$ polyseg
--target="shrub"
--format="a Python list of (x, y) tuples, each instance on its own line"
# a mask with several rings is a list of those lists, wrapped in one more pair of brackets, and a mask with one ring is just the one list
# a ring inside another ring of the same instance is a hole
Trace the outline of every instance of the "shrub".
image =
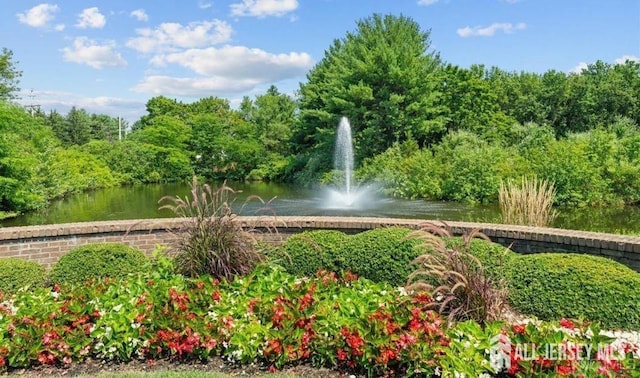
[(141, 251), (123, 244), (115, 243), (99, 243), (80, 246), (73, 249), (59, 259), (52, 269), (49, 275), (49, 279), (52, 283), (65, 284), (81, 284), (91, 279), (112, 278), (118, 278), (127, 276), (129, 274), (143, 271), (147, 265), (147, 259)]
[(342, 232), (331, 230), (317, 230), (303, 232), (290, 237), (283, 246), (277, 248), (269, 253), (270, 259), (283, 267), (289, 272), (298, 276), (313, 276), (320, 270), (324, 270), (336, 272), (339, 271), (343, 264), (340, 260), (341, 255), (340, 250), (348, 240), (348, 236)]
[(506, 284), (503, 279), (493, 279), (486, 273), (480, 260), (470, 252), (472, 239), (477, 238), (489, 241), (487, 236), (476, 230), (462, 236), (462, 242), (448, 246), (444, 239), (452, 237), (452, 230), (448, 227), (443, 228), (431, 223), (427, 223), (422, 228), (411, 235), (422, 240), (425, 253), (419, 256), (411, 263), (418, 268), (409, 276), (407, 290), (418, 295), (424, 292), (436, 300), (430, 304), (441, 314), (448, 316), (450, 321), (458, 321), (471, 319), (480, 323), (500, 319), (507, 302)]
[(555, 193), (554, 185), (546, 180), (539, 180), (535, 176), (531, 179), (523, 176), (520, 186), (510, 181), (506, 183), (501, 182), (499, 190), (499, 202), (503, 223), (544, 227), (550, 224), (557, 214), (552, 209)]
[[(187, 197), (183, 198), (166, 196), (162, 198), (160, 202), (166, 201), (171, 203), (160, 207), (168, 209), (184, 219), (183, 225), (177, 230), (171, 230), (176, 240), (174, 247), (177, 252), (175, 259), (176, 267), (180, 273), (192, 277), (208, 274), (217, 278), (231, 279), (237, 275), (249, 274), (262, 259), (262, 254), (258, 252), (254, 239), (249, 232), (245, 231), (240, 223), (235, 221), (237, 215), (232, 212), (235, 191), (225, 184), (214, 191), (208, 184), (200, 185), (194, 175), (191, 187), (191, 198)], [(257, 198), (253, 195), (250, 199)]]
[[(319, 270), (339, 272), (343, 270), (348, 270), (361, 276), (376, 282), (385, 282), (397, 286), (404, 286), (412, 269), (409, 265), (421, 252), (415, 249), (421, 241), (407, 237), (412, 230), (398, 227), (389, 227), (370, 230), (354, 235), (348, 235), (338, 231), (328, 230), (308, 231), (291, 237), (281, 246), (269, 253), (270, 259), (282, 266), (290, 273), (296, 275), (312, 276)], [(470, 242), (470, 253), (477, 257), (486, 267), (487, 274), (492, 278), (504, 277), (503, 265), (514, 253), (500, 245), (477, 239)], [(448, 247), (454, 247), (462, 242), (462, 238), (445, 238)]]
[(385, 282), (397, 286), (403, 286), (410, 271), (408, 265), (419, 253), (413, 249), (419, 241), (405, 238), (411, 230), (398, 227), (372, 229), (355, 235), (348, 235), (339, 231), (323, 230), (304, 232), (289, 238), (284, 245), (273, 251), (270, 255), (271, 260), (281, 265), (291, 274), (298, 275), (312, 276), (319, 270), (325, 270), (335, 272), (350, 271), (375, 282)]
[(420, 242), (416, 239), (406, 237), (412, 230), (398, 227), (390, 227), (369, 230), (350, 237), (348, 241), (340, 250), (339, 260), (343, 263), (342, 268), (375, 282), (386, 282), (395, 286), (403, 286), (406, 282), (408, 276), (411, 272), (409, 265), (411, 261), (417, 257), (419, 253), (414, 247)]
[(46, 278), (45, 270), (43, 266), (35, 262), (17, 258), (4, 258), (0, 260), (0, 292), (11, 294), (24, 287), (39, 287), (44, 286)]
[(554, 254), (519, 255), (511, 260), (507, 267), (509, 286), (509, 296), (512, 306), (521, 313), (532, 315), (544, 320), (556, 320), (562, 318), (580, 318), (600, 322), (604, 328), (640, 329), (640, 274), (621, 264), (605, 258), (587, 255), (554, 253)]

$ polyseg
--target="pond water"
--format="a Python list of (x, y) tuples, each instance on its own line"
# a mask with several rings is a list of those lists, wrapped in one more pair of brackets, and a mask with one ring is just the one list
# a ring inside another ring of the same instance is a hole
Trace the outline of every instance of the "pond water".
[[(372, 190), (364, 192), (355, 206), (343, 207), (332, 206), (330, 196), (322, 189), (307, 189), (285, 184), (261, 183), (230, 183), (228, 185), (239, 192), (234, 203), (234, 210), (242, 215), (252, 215), (270, 213), (283, 216), (288, 215), (328, 215), (413, 218), (436, 220), (468, 221), (500, 223), (499, 208), (495, 205), (472, 205), (448, 202), (413, 200), (407, 200), (385, 197)], [(120, 187), (79, 194), (53, 202), (48, 208), (0, 222), (3, 227), (105, 220), (140, 219), (172, 217), (173, 213), (167, 210), (159, 210), (158, 200), (164, 196), (185, 196), (189, 194), (189, 185), (182, 183), (170, 183)], [(609, 232), (625, 232), (640, 233), (640, 207), (604, 207), (603, 208), (559, 209), (559, 215), (552, 226), (564, 228)], [(245, 201), (250, 195), (257, 195), (265, 201), (271, 200), (267, 209), (258, 201)]]

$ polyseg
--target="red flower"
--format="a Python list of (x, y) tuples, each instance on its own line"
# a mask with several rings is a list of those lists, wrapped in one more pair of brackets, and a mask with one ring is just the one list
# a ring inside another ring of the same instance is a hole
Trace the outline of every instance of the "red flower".
[(557, 367), (557, 373), (562, 376), (565, 376), (573, 374), (575, 372), (575, 368), (571, 365), (560, 365), (558, 366)]
[(283, 348), (280, 339), (272, 339), (267, 342), (267, 346), (264, 350), (264, 355), (267, 356), (273, 355), (278, 356), (283, 353)]
[(343, 276), (344, 281), (347, 282), (356, 281), (358, 280), (358, 276), (350, 271), (346, 271)]
[(337, 352), (337, 358), (339, 361), (343, 361), (347, 360), (348, 356), (347, 352), (342, 349), (338, 349)]
[(307, 293), (301, 298), (299, 308), (300, 311), (303, 311), (310, 306), (313, 302), (313, 298), (312, 293)]
[(512, 328), (513, 332), (517, 334), (525, 334), (526, 328), (527, 327), (523, 324), (515, 324), (517, 325), (513, 325)]
[(398, 355), (397, 351), (394, 350), (389, 348), (384, 347), (381, 351), (379, 356), (376, 358), (376, 362), (382, 365), (387, 365), (390, 360), (392, 360), (396, 359)]
[(416, 337), (412, 335), (402, 334), (396, 344), (399, 349), (405, 349), (416, 342)]
[(212, 294), (212, 298), (215, 302), (219, 302), (221, 298), (220, 292), (216, 290)]
[(38, 356), (38, 361), (42, 364), (54, 364), (56, 361), (56, 357), (52, 354), (46, 351), (41, 353)]
[(431, 298), (428, 294), (424, 293), (420, 293), (416, 295), (413, 297), (414, 302), (422, 304), (427, 304), (431, 303), (432, 299)]
[(560, 325), (565, 328), (569, 329), (573, 329), (575, 328), (575, 324), (570, 320), (565, 318), (562, 318), (559, 322)]

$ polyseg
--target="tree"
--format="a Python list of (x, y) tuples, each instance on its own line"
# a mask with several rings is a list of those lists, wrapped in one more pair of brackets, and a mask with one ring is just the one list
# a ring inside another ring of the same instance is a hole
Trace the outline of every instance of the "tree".
[(302, 153), (312, 150), (309, 161), (315, 160), (319, 170), (328, 170), (331, 164), (334, 131), (341, 116), (348, 116), (353, 130), (357, 161), (384, 151), (395, 142), (403, 141), (410, 135), (423, 145), (436, 141), (444, 133), (445, 120), (437, 100), (440, 95), (434, 73), (440, 62), (438, 54), (428, 51), (430, 47), (429, 31), (423, 32), (415, 21), (403, 16), (383, 15), (376, 14), (357, 23), (357, 30), (334, 42), (326, 52), (324, 58), (307, 74), (308, 82), (300, 86), (300, 120), (294, 132), (293, 139), (297, 152)]
[(294, 100), (289, 96), (285, 94), (281, 94), (276, 87), (272, 85), (265, 94), (257, 96), (254, 102), (248, 99), (248, 97), (244, 97), (240, 107), (240, 111), (244, 119), (255, 124), (260, 142), (265, 148), (268, 153), (273, 153), (284, 154), (288, 153), (288, 143), (291, 137), (291, 129), (295, 122), (296, 112), (296, 105)]
[(13, 62), (13, 52), (7, 48), (3, 48), (0, 54), (0, 101), (6, 101), (18, 98), (16, 94), (20, 88), (18, 87), (19, 79), (22, 75), (22, 71), (17, 70), (15, 66), (18, 62)]
[[(83, 109), (77, 109), (76, 107), (72, 107), (66, 116), (63, 123), (52, 128), (57, 137), (66, 145), (81, 145), (86, 143), (90, 140), (91, 134), (90, 115)], [(52, 120), (55, 116), (51, 114)]]
[(501, 139), (514, 121), (501, 111), (499, 104), (498, 92), (493, 89), (491, 81), (485, 78), (485, 68), (481, 65), (474, 65), (467, 69), (462, 68), (452, 65), (448, 65), (442, 70), (443, 90), (442, 103), (447, 109), (447, 131), (465, 130), (492, 139), (497, 138)]

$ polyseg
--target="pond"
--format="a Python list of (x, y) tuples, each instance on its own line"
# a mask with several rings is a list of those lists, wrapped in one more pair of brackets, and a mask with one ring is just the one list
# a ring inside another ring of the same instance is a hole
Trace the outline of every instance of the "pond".
[[(319, 189), (308, 189), (285, 184), (263, 183), (229, 183), (231, 187), (239, 192), (234, 203), (234, 210), (242, 215), (252, 215), (270, 213), (283, 216), (288, 215), (327, 215), (414, 218), (436, 220), (467, 221), (499, 223), (501, 218), (497, 205), (473, 205), (449, 202), (414, 200), (407, 200), (385, 197), (372, 190), (363, 194), (361, 199), (356, 205), (339, 208), (334, 207), (326, 191)], [(182, 183), (169, 183), (119, 187), (83, 193), (53, 202), (48, 208), (11, 219), (0, 221), (0, 225), (6, 227), (15, 226), (108, 220), (161, 218), (175, 216), (169, 210), (159, 210), (158, 200), (164, 196), (186, 196), (189, 192), (189, 185)], [(609, 232), (625, 232), (640, 233), (640, 207), (603, 207), (601, 208), (562, 208), (552, 226), (564, 228)], [(258, 201), (245, 201), (250, 195), (257, 195), (265, 201), (270, 201), (268, 210)]]

